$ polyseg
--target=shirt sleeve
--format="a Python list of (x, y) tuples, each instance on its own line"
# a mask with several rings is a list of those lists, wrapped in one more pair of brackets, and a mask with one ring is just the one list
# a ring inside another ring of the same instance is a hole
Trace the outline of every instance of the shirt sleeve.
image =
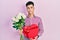
[(40, 37), (43, 33), (44, 32), (42, 20), (43, 19), (39, 18), (38, 27), (39, 27), (39, 31), (38, 36)]

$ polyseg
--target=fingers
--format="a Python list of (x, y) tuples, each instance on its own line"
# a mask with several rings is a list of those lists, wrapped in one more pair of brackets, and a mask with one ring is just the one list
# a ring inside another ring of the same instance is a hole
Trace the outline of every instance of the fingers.
[(36, 36), (34, 40), (37, 40), (38, 36)]
[(23, 30), (19, 30), (19, 34), (22, 34)]

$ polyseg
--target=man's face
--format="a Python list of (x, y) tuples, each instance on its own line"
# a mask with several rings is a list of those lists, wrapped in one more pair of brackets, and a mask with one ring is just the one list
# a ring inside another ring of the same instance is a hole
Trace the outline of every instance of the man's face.
[(34, 12), (34, 6), (32, 4), (27, 6), (27, 11), (29, 14), (33, 14)]

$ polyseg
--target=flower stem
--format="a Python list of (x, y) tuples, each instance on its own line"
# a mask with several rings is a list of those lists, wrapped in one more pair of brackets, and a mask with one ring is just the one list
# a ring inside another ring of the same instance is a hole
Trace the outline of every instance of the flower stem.
[(20, 38), (20, 40), (23, 40), (23, 37), (21, 33)]

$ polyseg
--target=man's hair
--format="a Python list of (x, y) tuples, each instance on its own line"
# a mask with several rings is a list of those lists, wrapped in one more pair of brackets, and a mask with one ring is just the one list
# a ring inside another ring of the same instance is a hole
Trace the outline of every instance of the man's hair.
[(35, 6), (33, 5), (35, 4), (31, 1), (28, 1), (26, 4), (26, 6), (31, 5)]

